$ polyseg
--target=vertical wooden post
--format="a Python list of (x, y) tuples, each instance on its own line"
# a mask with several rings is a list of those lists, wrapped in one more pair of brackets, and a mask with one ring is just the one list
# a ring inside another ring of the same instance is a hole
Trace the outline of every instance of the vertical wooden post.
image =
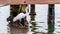
[(36, 15), (35, 10), (35, 6), (36, 5), (32, 4), (31, 5), (30, 15)]
[(52, 33), (53, 34), (54, 28), (54, 4), (49, 4), (49, 8), (48, 11), (49, 9), (48, 16), (48, 33)]

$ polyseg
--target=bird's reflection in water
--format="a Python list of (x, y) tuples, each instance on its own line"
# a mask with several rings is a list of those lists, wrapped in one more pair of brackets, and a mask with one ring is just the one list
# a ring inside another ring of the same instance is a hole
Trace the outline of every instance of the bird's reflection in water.
[[(8, 27), (9, 31), (7, 32), (10, 34), (28, 34), (26, 33), (30, 30), (27, 30), (30, 28), (27, 28), (23, 27), (25, 28), (18, 27), (19, 25), (17, 27), (10, 24), (8, 25), (9, 29)], [(13, 24), (16, 25), (18, 24)]]

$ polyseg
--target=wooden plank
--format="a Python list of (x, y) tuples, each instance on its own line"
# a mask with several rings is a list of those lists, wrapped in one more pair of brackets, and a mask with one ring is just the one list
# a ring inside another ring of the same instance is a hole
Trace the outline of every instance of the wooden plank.
[(60, 2), (60, 0), (0, 0), (0, 4), (59, 4)]

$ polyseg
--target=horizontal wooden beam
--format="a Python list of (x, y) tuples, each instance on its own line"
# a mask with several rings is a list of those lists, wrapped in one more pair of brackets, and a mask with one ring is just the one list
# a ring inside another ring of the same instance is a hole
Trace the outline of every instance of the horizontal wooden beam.
[(60, 0), (0, 0), (0, 4), (59, 4), (60, 2)]

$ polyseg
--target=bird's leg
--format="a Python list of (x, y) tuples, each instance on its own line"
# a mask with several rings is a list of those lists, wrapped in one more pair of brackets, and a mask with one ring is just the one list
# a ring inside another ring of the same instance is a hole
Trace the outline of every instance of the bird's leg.
[(21, 19), (21, 23), (24, 27), (25, 23), (24, 18)]

